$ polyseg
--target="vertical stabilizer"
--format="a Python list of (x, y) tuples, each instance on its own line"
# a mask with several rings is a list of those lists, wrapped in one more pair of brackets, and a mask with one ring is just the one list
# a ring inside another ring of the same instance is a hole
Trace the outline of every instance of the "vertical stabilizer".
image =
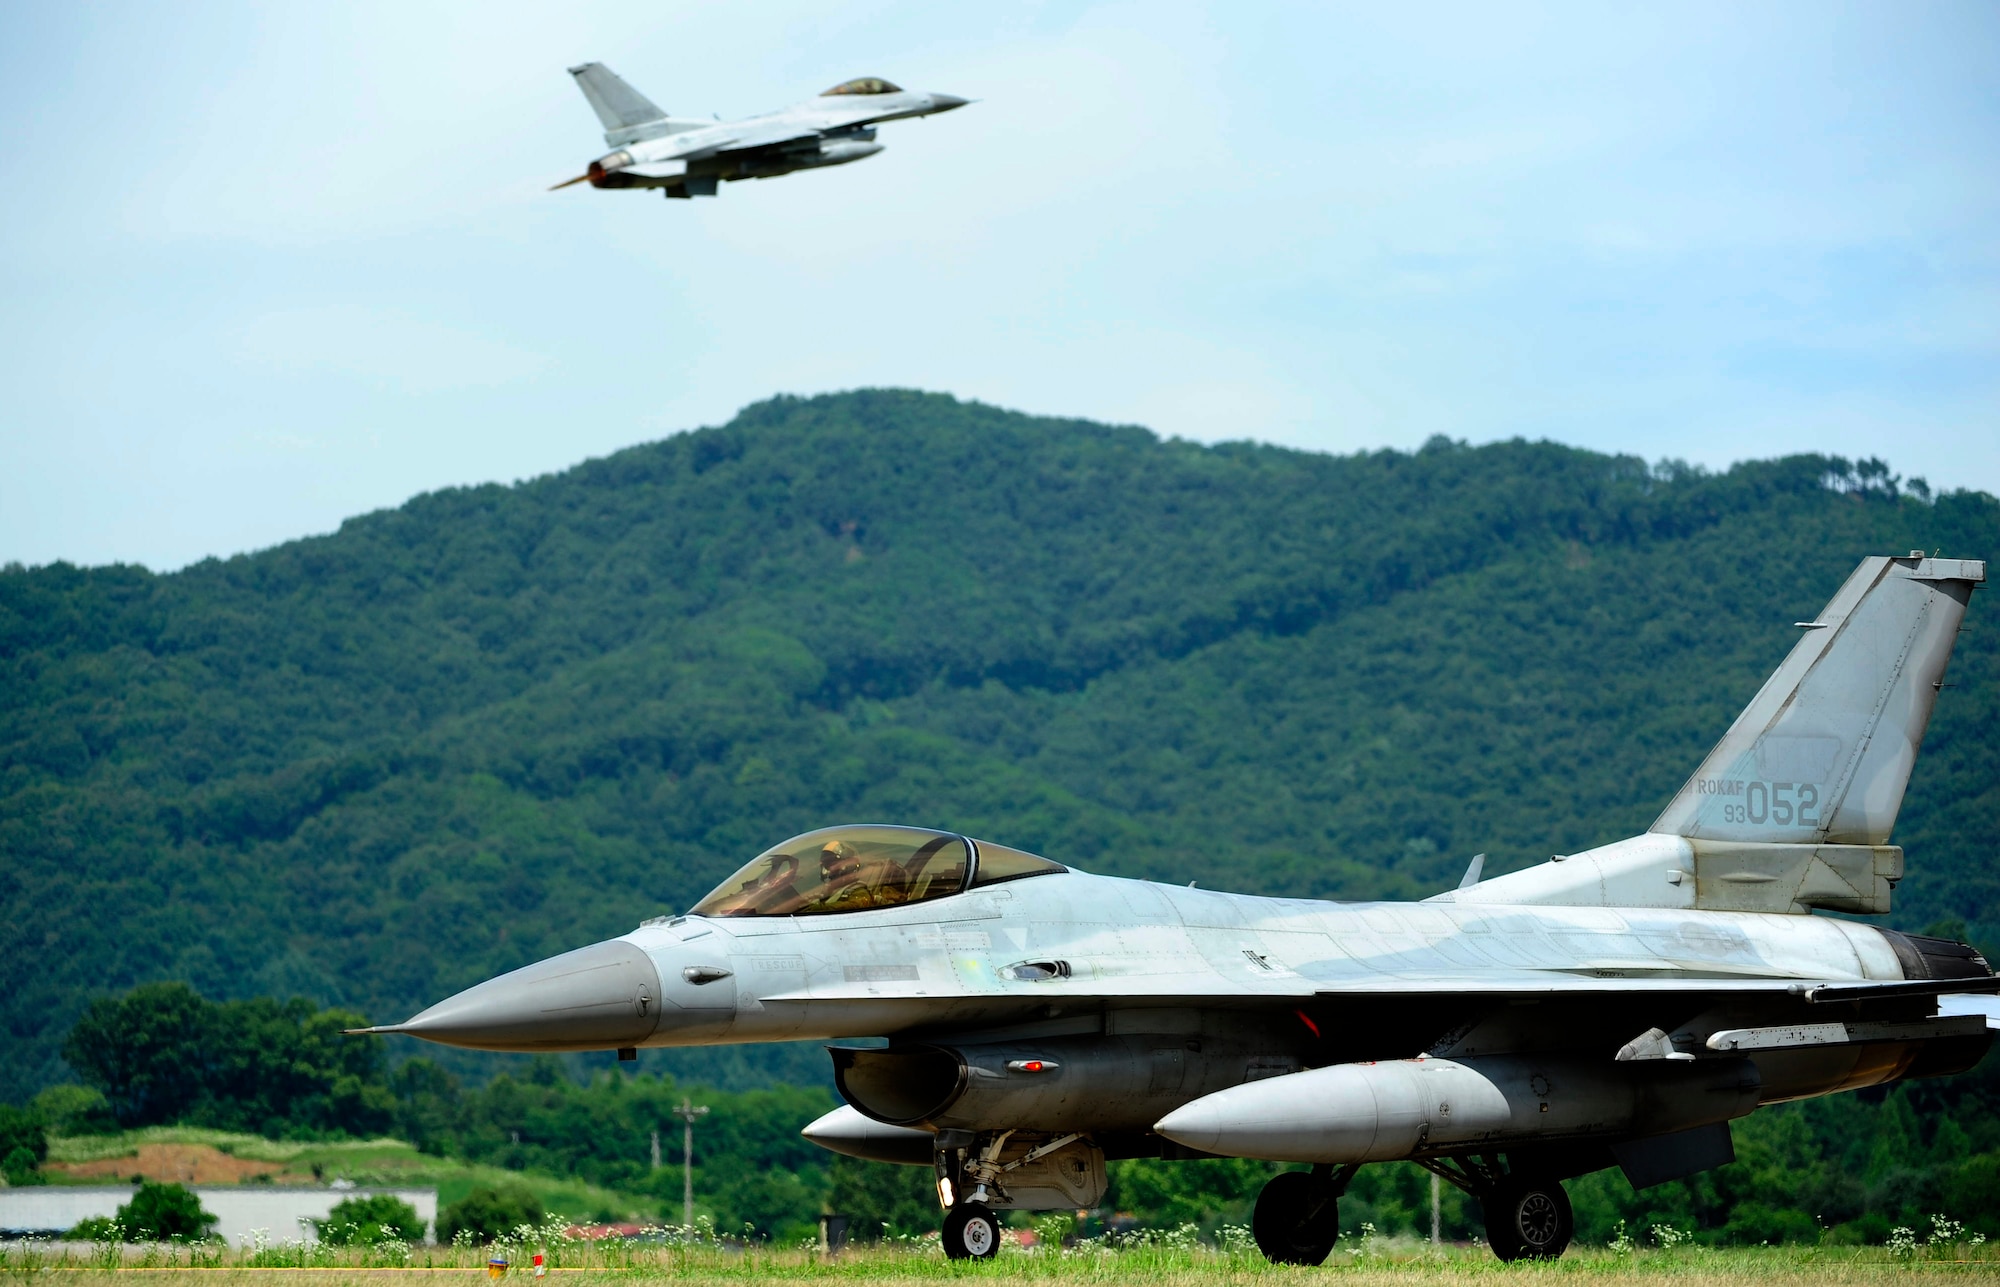
[(1886, 846), (1971, 593), (1985, 579), (1982, 561), (1927, 558), (1918, 552), (1903, 558), (1867, 557), (1813, 622), (1800, 623), (1806, 633), (1649, 831), (1701, 841)]
[(674, 121), (662, 110), (601, 63), (589, 62), (568, 69), (603, 125), (607, 144), (616, 147), (699, 126), (702, 122)]

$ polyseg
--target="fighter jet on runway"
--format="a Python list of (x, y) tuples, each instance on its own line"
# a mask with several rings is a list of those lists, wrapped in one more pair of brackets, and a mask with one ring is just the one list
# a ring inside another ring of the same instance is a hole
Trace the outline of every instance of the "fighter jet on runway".
[(970, 101), (950, 94), (909, 92), (881, 78), (867, 77), (845, 81), (814, 98), (775, 112), (726, 123), (671, 117), (601, 64), (587, 63), (569, 69), (605, 128), (604, 141), (615, 150), (591, 162), (585, 174), (553, 186), (561, 189), (585, 181), (598, 188), (658, 188), (670, 199), (716, 195), (718, 182), (781, 176), (800, 170), (846, 164), (881, 152), (874, 127), (882, 122), (949, 111)]
[(1477, 858), (1459, 888), (1419, 903), (1345, 903), (1247, 896), (1094, 876), (1032, 854), (947, 832), (892, 826), (837, 826), (793, 838), (758, 856), (690, 910), (479, 984), (383, 1031), (490, 1051), (580, 1050), (883, 1036), (886, 1047), (831, 1049), (844, 1106), (806, 1128), (808, 1139), (853, 1156), (934, 1167), (949, 1256), (991, 1256), (999, 1209), (1077, 1209), (1101, 1200), (1107, 1158), (1238, 1156), (1311, 1165), (1275, 1176), (1258, 1198), (1252, 1231), (1273, 1261), (1318, 1264), (1337, 1239), (1337, 1199), (1361, 1164), (1408, 1158), (1481, 1199), (1490, 1245), (1504, 1259), (1560, 1256), (1574, 1229), (1563, 1179), (1616, 1165), (1640, 1188), (1732, 1161), (1729, 1122), (1767, 1103), (1967, 1070), (1991, 1044), (1986, 1016), (1941, 1013), (1940, 994), (2000, 991), (2000, 981), (1972, 947), (1811, 913), (1886, 914), (1904, 858), (1888, 839), (1967, 604), (1985, 564), (1915, 554), (1864, 560), (1646, 834), (1481, 882)]

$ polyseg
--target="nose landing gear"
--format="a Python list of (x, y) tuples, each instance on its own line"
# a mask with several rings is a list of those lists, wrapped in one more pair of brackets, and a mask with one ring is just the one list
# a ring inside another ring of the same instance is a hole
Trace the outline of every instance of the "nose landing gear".
[(981, 1203), (967, 1201), (954, 1206), (945, 1214), (941, 1238), (943, 1249), (949, 1259), (985, 1259), (995, 1256), (999, 1243), (999, 1222), (994, 1212)]
[(1002, 1231), (995, 1210), (1060, 1210), (1094, 1206), (1103, 1197), (1106, 1185), (1103, 1151), (1079, 1132), (1055, 1135), (1009, 1130), (993, 1132), (947, 1129), (936, 1132), (935, 1163), (940, 1204), (947, 1209), (941, 1232), (943, 1248), (950, 1259), (985, 1259), (996, 1254)]

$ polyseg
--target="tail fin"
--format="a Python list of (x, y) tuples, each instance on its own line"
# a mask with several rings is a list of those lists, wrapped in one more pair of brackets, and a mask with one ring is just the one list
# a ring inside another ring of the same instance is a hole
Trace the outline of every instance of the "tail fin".
[(1800, 624), (1807, 632), (1649, 830), (1692, 840), (1886, 846), (1972, 590), (1984, 580), (1984, 562), (1927, 558), (1918, 551), (1905, 558), (1866, 558), (1814, 621)]
[(632, 88), (621, 78), (601, 63), (589, 62), (568, 69), (603, 125), (607, 144), (616, 147), (670, 133), (685, 126), (671, 121), (666, 112)]
[(1656, 907), (1805, 914), (1814, 908), (1860, 914), (1886, 914), (1903, 867), (1902, 850), (1887, 844), (1971, 593), (1984, 579), (1984, 562), (1925, 558), (1919, 550), (1906, 558), (1872, 557), (1864, 560), (1815, 621), (1798, 623), (1806, 633), (1647, 833), (1439, 895), (1430, 901), (1579, 906)]

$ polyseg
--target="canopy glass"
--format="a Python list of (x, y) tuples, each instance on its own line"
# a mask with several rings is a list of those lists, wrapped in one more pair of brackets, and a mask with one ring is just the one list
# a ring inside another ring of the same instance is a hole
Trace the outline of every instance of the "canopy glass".
[(824, 92), (822, 96), (871, 95), (889, 94), (903, 92), (900, 87), (886, 80), (875, 77), (864, 77), (846, 81)]
[(757, 857), (692, 908), (690, 914), (719, 917), (834, 914), (927, 901), (960, 892), (970, 884), (981, 885), (1068, 870), (1055, 862), (1001, 846), (983, 845), (955, 834), (895, 826), (844, 826), (813, 831), (787, 841)]

